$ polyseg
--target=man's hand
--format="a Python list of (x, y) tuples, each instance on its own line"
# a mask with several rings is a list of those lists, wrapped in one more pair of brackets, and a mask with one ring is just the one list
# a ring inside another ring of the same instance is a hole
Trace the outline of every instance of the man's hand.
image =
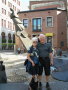
[(54, 63), (52, 59), (50, 62), (50, 65), (53, 65)]
[(50, 53), (50, 58), (51, 62), (50, 60), (50, 65), (53, 65), (54, 64), (53, 60), (54, 61), (53, 55), (54, 54)]

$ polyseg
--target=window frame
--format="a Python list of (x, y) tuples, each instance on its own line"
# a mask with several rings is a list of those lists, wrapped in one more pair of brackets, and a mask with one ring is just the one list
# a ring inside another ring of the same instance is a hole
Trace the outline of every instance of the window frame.
[[(53, 27), (54, 23), (53, 25), (53, 19), (54, 21), (53, 16), (47, 16), (46, 19), (46, 27)], [(52, 18), (52, 26), (48, 26), (47, 22), (47, 18), (50, 17)]]
[[(35, 32), (41, 32), (42, 30), (42, 17), (36, 17), (32, 19), (32, 31)], [(38, 25), (38, 20), (37, 19), (41, 19), (41, 27), (40, 25), (41, 29), (37, 29)], [(35, 18), (37, 21), (36, 20), (37, 26), (36, 24), (36, 29), (33, 28), (33, 24), (34, 26), (33, 21)]]
[(2, 0), (2, 3), (6, 5), (6, 0)]
[[(24, 28), (25, 27), (26, 28), (28, 28), (29, 22), (29, 19), (27, 18), (26, 18), (22, 20)], [(26, 26), (24, 26), (24, 21), (24, 20), (28, 20), (28, 23), (25, 23), (26, 24), (28, 25)]]

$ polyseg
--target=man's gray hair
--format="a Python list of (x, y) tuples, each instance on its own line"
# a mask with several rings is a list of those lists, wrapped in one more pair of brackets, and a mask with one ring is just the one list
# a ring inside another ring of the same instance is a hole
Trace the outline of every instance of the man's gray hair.
[(39, 40), (41, 37), (44, 37), (45, 39), (45, 35), (44, 34), (40, 34), (39, 36)]

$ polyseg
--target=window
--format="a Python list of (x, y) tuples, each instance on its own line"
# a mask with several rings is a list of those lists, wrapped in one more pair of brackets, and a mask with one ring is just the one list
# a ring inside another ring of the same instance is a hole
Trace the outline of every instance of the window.
[(2, 18), (1, 22), (2, 28), (3, 26), (3, 20)]
[(60, 44), (61, 47), (65, 46), (64, 45), (64, 41), (61, 41)]
[(8, 16), (10, 16), (10, 14), (12, 13), (8, 12)]
[(21, 1), (17, 0), (17, 3), (20, 7), (20, 2)]
[(8, 2), (8, 7), (12, 8), (12, 3)]
[(4, 12), (3, 7), (2, 9), (2, 15)]
[(6, 20), (2, 19), (1, 21), (2, 27), (5, 27), (6, 29)]
[(13, 30), (15, 30), (15, 26), (13, 22)]
[(16, 11), (16, 8), (13, 4), (13, 10)]
[(26, 27), (27, 29), (28, 25), (28, 19), (23, 19), (23, 23), (24, 27)]
[(15, 6), (15, 10), (16, 12), (16, 8)]
[(12, 0), (15, 2), (16, 2), (16, 0)]
[(6, 0), (2, 0), (2, 4), (3, 2), (6, 6)]
[(21, 10), (17, 9), (17, 13), (18, 12)]
[(6, 20), (4, 20), (4, 27), (6, 27)]
[(13, 11), (14, 9), (14, 4), (13, 6)]
[(32, 21), (32, 25), (33, 31), (41, 31), (42, 26), (41, 25), (41, 18), (34, 18)]
[(12, 23), (8, 21), (8, 29), (11, 29), (12, 31)]
[(2, 8), (2, 14), (6, 15), (6, 10)]
[(19, 7), (20, 5), (20, 0), (19, 2)]
[(50, 43), (52, 47), (52, 36), (48, 36), (47, 39), (47, 43)]
[(53, 17), (47, 17), (47, 27), (52, 27), (53, 25)]

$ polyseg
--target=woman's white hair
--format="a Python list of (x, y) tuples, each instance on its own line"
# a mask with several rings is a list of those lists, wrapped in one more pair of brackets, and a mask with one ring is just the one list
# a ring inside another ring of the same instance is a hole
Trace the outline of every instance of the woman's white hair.
[(32, 39), (32, 43), (33, 41), (37, 41), (38, 43), (38, 38), (37, 37), (33, 37)]

